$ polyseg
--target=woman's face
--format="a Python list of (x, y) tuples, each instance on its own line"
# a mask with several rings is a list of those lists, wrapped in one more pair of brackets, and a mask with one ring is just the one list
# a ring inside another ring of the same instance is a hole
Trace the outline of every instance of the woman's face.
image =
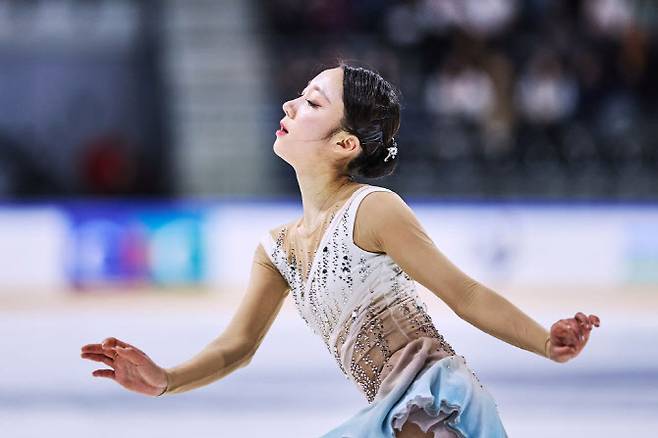
[[(339, 67), (324, 70), (312, 79), (297, 98), (285, 102), (282, 107), (285, 114), (281, 122), (288, 132), (284, 133), (280, 131), (276, 132), (277, 137), (273, 146), (275, 153), (298, 170), (305, 168), (315, 168), (322, 163), (332, 164), (342, 156), (338, 156), (334, 153), (344, 148), (338, 144), (340, 132), (326, 138), (339, 124), (343, 116), (344, 107), (342, 99), (343, 87), (343, 70)], [(344, 130), (341, 135), (346, 136)]]

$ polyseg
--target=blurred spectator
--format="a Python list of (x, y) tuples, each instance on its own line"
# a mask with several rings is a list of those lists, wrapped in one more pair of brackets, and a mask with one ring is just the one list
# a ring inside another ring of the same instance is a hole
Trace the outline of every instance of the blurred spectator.
[(633, 12), (631, 0), (585, 0), (583, 5), (585, 22), (595, 33), (614, 37), (618, 37), (625, 33), (633, 23)]
[[(609, 193), (611, 181), (601, 177), (604, 167), (610, 170), (629, 160), (645, 160), (647, 170), (658, 155), (653, 134), (658, 104), (658, 81), (654, 76), (658, 61), (658, 2), (650, 0), (402, 0), (390, 1), (366, 0), (357, 6), (339, 7), (353, 31), (345, 43), (325, 38), (316, 50), (308, 51), (302, 43), (300, 53), (292, 53), (281, 69), (281, 82), (293, 88), (305, 79), (309, 64), (333, 60), (332, 54), (341, 53), (381, 71), (399, 85), (405, 98), (405, 110), (401, 131), (401, 141), (410, 147), (405, 168), (426, 169), (427, 159), (436, 164), (448, 159), (453, 175), (471, 175), (478, 170), (495, 169), (520, 171), (522, 178), (536, 173), (537, 186), (552, 194), (573, 186), (566, 183), (575, 170), (587, 168), (596, 181), (582, 178), (583, 190), (604, 190)], [(301, 13), (300, 20), (306, 20), (311, 7), (298, 5), (297, 9), (277, 10), (277, 16), (291, 17)], [(441, 181), (456, 184), (449, 190), (458, 193), (468, 184), (477, 184), (465, 177)], [(282, 30), (297, 35), (307, 34), (310, 29), (299, 23)], [(432, 187), (431, 180), (408, 176), (419, 187)], [(293, 37), (285, 40), (286, 48), (298, 40)], [(345, 29), (333, 22), (330, 30)], [(562, 170), (566, 178), (561, 181), (556, 178)], [(279, 4), (296, 2), (292, 0), (277, 0)], [(545, 181), (555, 181), (551, 189)]]
[(423, 6), (420, 1), (413, 0), (413, 1), (402, 2), (392, 6), (388, 11), (385, 22), (386, 32), (390, 41), (394, 44), (400, 46), (407, 46), (419, 44), (424, 34), (423, 24), (425, 13)]
[[(616, 161), (643, 160), (646, 169), (656, 165), (658, 151), (654, 141), (658, 106), (658, 2), (651, 0), (447, 0), (275, 0), (257, 3), (272, 32), (262, 39), (270, 45), (273, 87), (277, 92), (272, 107), (278, 121), (281, 101), (294, 97), (310, 77), (339, 58), (376, 69), (401, 88), (404, 112), (399, 141), (409, 147), (407, 169), (425, 167), (427, 159), (458, 161), (466, 169), (500, 163), (502, 156), (516, 161), (514, 168), (526, 173), (528, 158), (538, 158), (556, 176), (556, 165), (568, 173), (576, 162), (588, 160), (599, 166), (615, 167)], [(101, 194), (152, 193), (149, 184), (171, 169), (158, 169), (152, 157), (161, 156), (157, 137), (147, 131), (149, 117), (140, 118), (144, 108), (160, 107), (153, 99), (157, 91), (141, 95), (135, 91), (147, 88), (141, 72), (156, 70), (135, 60), (144, 58), (129, 47), (138, 47), (150, 9), (130, 0), (103, 0), (96, 2), (0, 2), (0, 98), (9, 108), (33, 106), (24, 112), (6, 113), (0, 120), (0, 129), (14, 140), (4, 140), (0, 155), (0, 193), (87, 192)], [(72, 97), (83, 91), (107, 108), (105, 118)], [(16, 41), (35, 50), (28, 56), (17, 56)], [(69, 155), (43, 147), (53, 141), (68, 149)], [(44, 70), (50, 59), (62, 60), (62, 68)], [(25, 133), (32, 126), (39, 126), (40, 139)], [(95, 55), (74, 62), (76, 51)], [(89, 41), (104, 42), (90, 50), (84, 48)], [(68, 47), (68, 57), (62, 57), (57, 48)], [(110, 136), (108, 132), (122, 132), (126, 139)], [(74, 161), (85, 164), (82, 168), (68, 165)], [(69, 101), (75, 111), (63, 111)], [(423, 180), (423, 186), (432, 186), (432, 180)], [(86, 147), (79, 144), (94, 138)]]
[(487, 72), (473, 65), (469, 65), (462, 59), (454, 57), (443, 65), (441, 71), (428, 81), (426, 96), (426, 103), (430, 111), (442, 116), (462, 118), (473, 121), (480, 121), (488, 114), (494, 103), (494, 92), (492, 80)]
[(461, 27), (468, 32), (483, 36), (491, 36), (501, 31), (509, 24), (516, 14), (517, 5), (515, 0), (452, 0), (460, 5), (455, 9), (461, 12), (456, 18), (456, 23)]
[(417, 22), (422, 23), (427, 30), (443, 31), (453, 27), (462, 29), (468, 33), (485, 37), (492, 36), (506, 28), (516, 15), (517, 11), (517, 0), (423, 0)]
[(482, 137), (484, 156), (493, 159), (503, 158), (512, 150), (515, 109), (513, 103), (513, 87), (514, 83), (513, 66), (508, 57), (503, 52), (494, 52), (488, 57), (486, 67), (492, 80), (494, 93), (493, 104), (484, 121)]
[(531, 122), (539, 124), (548, 124), (560, 122), (571, 116), (576, 108), (578, 100), (578, 92), (577, 85), (572, 75), (566, 72), (557, 56), (547, 52), (539, 52), (533, 56), (526, 70), (517, 82), (516, 99), (520, 113)]

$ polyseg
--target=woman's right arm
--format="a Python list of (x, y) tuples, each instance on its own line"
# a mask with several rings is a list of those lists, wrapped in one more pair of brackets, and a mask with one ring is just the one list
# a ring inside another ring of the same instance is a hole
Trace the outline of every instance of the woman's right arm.
[(108, 338), (101, 344), (89, 344), (82, 347), (82, 357), (88, 359), (105, 363), (113, 370), (96, 370), (92, 375), (111, 378), (128, 389), (148, 395), (159, 395), (185, 392), (211, 383), (248, 364), (255, 353), (278, 313), (289, 290), (289, 285), (274, 266), (259, 243), (254, 254), (250, 278), (246, 292), (235, 314), (226, 329), (200, 352), (189, 360), (177, 366), (165, 369), (156, 365), (145, 353), (129, 344), (114, 338)]
[(250, 279), (246, 292), (237, 310), (227, 328), (198, 354), (189, 360), (175, 367), (166, 369), (169, 384), (164, 394), (181, 393), (208, 384), (221, 378), (235, 370), (248, 364), (254, 355), (278, 313), (289, 290), (289, 285), (270, 261), (260, 243), (254, 254)]

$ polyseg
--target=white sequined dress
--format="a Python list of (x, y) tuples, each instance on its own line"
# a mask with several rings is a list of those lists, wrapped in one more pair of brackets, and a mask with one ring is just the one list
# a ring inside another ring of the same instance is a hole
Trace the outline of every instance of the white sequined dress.
[[(365, 185), (356, 190), (342, 206), (332, 214), (314, 253), (303, 270), (288, 226), (284, 226), (274, 236), (269, 232), (260, 240), (270, 259), (288, 283), (298, 312), (311, 329), (320, 337), (346, 377), (355, 383), (368, 401), (370, 406), (324, 437), (393, 437), (393, 427), (399, 428), (408, 418), (426, 430), (434, 430), (436, 437), (473, 436), (506, 437), (495, 411), (495, 404), (476, 376), (437, 330), (417, 293), (415, 282), (386, 254), (366, 251), (355, 244), (353, 235), (358, 207), (365, 196), (374, 191), (391, 191), (384, 187)], [(467, 425), (467, 413), (495, 425), (494, 434), (475, 435), (471, 432), (479, 428)]]

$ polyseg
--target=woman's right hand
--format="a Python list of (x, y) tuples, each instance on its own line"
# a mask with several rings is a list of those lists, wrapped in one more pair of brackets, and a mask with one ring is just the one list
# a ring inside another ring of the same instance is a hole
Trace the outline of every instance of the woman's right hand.
[(166, 371), (153, 362), (145, 353), (133, 346), (110, 336), (100, 344), (86, 344), (81, 349), (81, 357), (108, 365), (111, 369), (97, 369), (92, 372), (92, 376), (111, 378), (124, 387), (130, 390), (143, 394), (154, 396), (160, 395), (166, 390), (168, 381)]

